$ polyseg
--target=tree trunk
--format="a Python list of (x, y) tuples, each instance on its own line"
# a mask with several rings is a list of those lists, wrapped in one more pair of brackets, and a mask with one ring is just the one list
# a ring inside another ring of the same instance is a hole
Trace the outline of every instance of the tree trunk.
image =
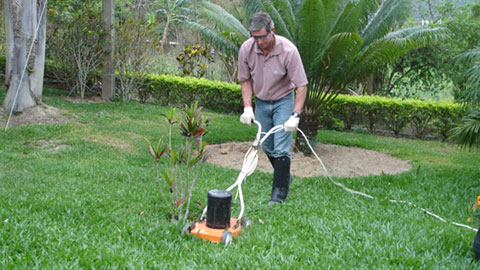
[(162, 37), (162, 40), (160, 46), (160, 51), (163, 55), (164, 51), (164, 48), (167, 42), (167, 37), (169, 29), (170, 19), (170, 18), (167, 14), (167, 22), (166, 22)]
[(103, 20), (105, 32), (105, 54), (103, 63), (102, 74), (102, 98), (106, 100), (110, 99), (114, 96), (115, 92), (115, 70), (114, 65), (115, 57), (114, 55), (115, 45), (114, 8), (114, 0), (103, 0), (102, 4)]
[(375, 86), (374, 81), (375, 83), (375, 78), (374, 74), (371, 74), (370, 76), (369, 74), (366, 80), (366, 94), (369, 95), (373, 95), (375, 92)]
[[(6, 75), (5, 79), (7, 88), (7, 92), (2, 105), (5, 109), (21, 112), (28, 108), (41, 104), (43, 85), (45, 54), (46, 18), (45, 14), (41, 15), (42, 11), (45, 12), (44, 6), (47, 0), (5, 0), (5, 9), (7, 40), (6, 43)], [(28, 54), (33, 41), (33, 48), (29, 57)], [(35, 31), (37, 30), (37, 25), (39, 25), (37, 34)]]

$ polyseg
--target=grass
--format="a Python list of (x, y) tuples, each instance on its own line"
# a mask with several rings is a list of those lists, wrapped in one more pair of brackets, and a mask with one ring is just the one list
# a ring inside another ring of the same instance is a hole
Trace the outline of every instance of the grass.
[[(319, 141), (382, 151), (402, 159), (412, 160), (414, 167), (412, 171), (397, 175), (387, 175), (353, 178), (336, 178), (340, 183), (375, 196), (375, 201), (352, 195), (333, 185), (324, 177), (298, 178), (293, 182), (292, 191), (285, 204), (267, 207), (271, 186), (271, 175), (257, 171), (247, 179), (244, 188), (247, 215), (255, 222), (227, 247), (179, 235), (184, 224), (168, 221), (168, 211), (162, 203), (155, 178), (155, 170), (143, 137), (154, 140), (167, 134), (167, 126), (160, 116), (167, 108), (133, 103), (75, 104), (60, 97), (58, 90), (46, 88), (43, 102), (62, 109), (75, 118), (77, 122), (58, 125), (35, 125), (9, 128), (8, 132), (0, 131), (0, 269), (160, 269), (324, 269), (403, 269), (407, 268), (462, 269), (480, 268), (473, 258), (472, 246), (475, 232), (441, 222), (412, 207), (388, 203), (389, 199), (409, 200), (451, 221), (467, 223), (467, 207), (473, 203), (480, 190), (479, 152), (462, 151), (452, 144), (330, 131), (320, 131)], [(211, 120), (206, 139), (208, 143), (254, 140), (255, 130), (238, 123), (238, 116), (204, 112)], [(228, 187), (238, 175), (238, 171), (204, 164), (193, 199), (205, 203), (208, 189)], [(193, 217), (198, 217), (202, 209), (197, 206), (192, 206)], [(232, 209), (232, 215), (238, 215), (239, 204)], [(175, 136), (174, 144), (182, 142), (180, 136)]]

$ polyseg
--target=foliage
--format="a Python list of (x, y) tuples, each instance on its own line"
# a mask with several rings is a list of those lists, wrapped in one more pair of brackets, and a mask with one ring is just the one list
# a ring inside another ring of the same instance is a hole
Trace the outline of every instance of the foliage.
[[(176, 219), (181, 220), (185, 223), (188, 217), (194, 187), (200, 173), (201, 165), (205, 160), (206, 154), (205, 148), (206, 144), (203, 139), (209, 120), (204, 117), (201, 112), (201, 107), (198, 107), (198, 102), (190, 106), (186, 105), (182, 114), (182, 119), (179, 125), (180, 133), (185, 139), (185, 144), (177, 149), (173, 149), (171, 129), (176, 122), (174, 119), (174, 108), (170, 106), (170, 110), (167, 114), (162, 114), (167, 120), (169, 124), (169, 140), (167, 146), (163, 146), (162, 139), (159, 140), (156, 146), (147, 140), (151, 154), (156, 164), (157, 176), (162, 197), (167, 206), (171, 212), (172, 220)], [(159, 162), (164, 153), (168, 157), (169, 161), (165, 166), (162, 178), (160, 175)]]
[(476, 110), (478, 111), (473, 111), (469, 114), (463, 118), (461, 124), (456, 127), (452, 129), (451, 134), (453, 138), (454, 136), (461, 146), (469, 148), (478, 146), (480, 142), (480, 111)]
[(466, 65), (467, 68), (463, 74), (464, 79), (466, 87), (465, 101), (472, 104), (476, 106), (480, 106), (480, 47), (476, 47), (472, 49), (460, 54), (455, 58), (457, 59)]
[[(198, 15), (201, 19), (197, 21), (188, 20), (185, 24), (187, 27), (200, 33), (205, 41), (209, 43), (215, 49), (227, 71), (230, 83), (236, 81), (237, 69), (237, 59), (238, 51), (241, 45), (249, 36), (249, 32), (245, 26), (246, 22), (245, 21), (249, 16), (243, 6), (240, 10), (236, 9), (236, 13), (232, 14), (217, 4), (205, 1), (201, 1), (198, 6)], [(232, 4), (236, 5), (235, 0)]]
[(182, 21), (186, 21), (186, 15), (192, 12), (188, 7), (188, 5), (192, 0), (164, 0), (163, 7), (154, 12), (159, 15), (159, 17), (165, 20), (160, 48), (160, 52), (161, 50), (162, 54), (167, 43), (167, 37), (168, 37), (171, 25), (175, 24)]
[(435, 69), (425, 68), (430, 71), (426, 78), (422, 76), (423, 71), (417, 70), (411, 72), (407, 75), (403, 77), (392, 73), (393, 76), (396, 81), (389, 93), (385, 93), (386, 96), (404, 99), (408, 98), (426, 100), (445, 100), (454, 99), (456, 90), (456, 87), (453, 81), (445, 74), (441, 74)]
[(400, 99), (375, 96), (352, 96), (340, 94), (325, 110), (333, 112), (329, 118), (336, 118), (343, 121), (344, 130), (350, 130), (353, 125), (365, 125), (371, 132), (375, 131), (375, 127), (384, 126), (398, 136), (403, 129), (409, 128), (416, 138), (423, 138), (427, 135), (432, 134), (436, 134), (444, 140), (448, 138), (448, 133), (459, 121), (462, 115), (464, 115), (464, 110), (461, 104), (450, 103), (445, 101), (424, 101), (413, 99), (400, 100)]
[[(456, 100), (460, 103), (469, 93), (467, 80), (462, 74), (470, 67), (457, 58), (459, 54), (472, 49), (480, 43), (480, 16), (476, 15), (475, 10), (480, 6), (480, 2), (476, 1), (470, 1), (463, 6), (457, 1), (445, 0), (437, 1), (438, 4), (431, 5), (431, 13), (434, 19), (429, 20), (436, 22), (436, 25), (442, 26), (448, 29), (450, 37), (447, 42), (440, 43), (436, 46), (405, 57), (409, 60), (401, 63), (403, 70), (408, 70), (411, 62), (417, 62), (423, 65), (422, 70), (429, 71), (421, 75), (432, 75), (430, 76), (419, 76), (415, 73), (408, 74), (409, 80), (404, 81), (404, 84), (427, 85), (431, 85), (435, 87), (442, 87), (442, 85), (454, 90), (453, 94)], [(426, 92), (435, 90), (426, 88)]]
[(197, 101), (203, 107), (220, 112), (237, 113), (244, 109), (241, 96), (241, 89), (239, 85), (216, 81), (210, 81), (203, 78), (199, 79), (191, 77), (184, 77), (165, 75), (148, 75), (145, 83), (145, 87), (139, 92), (141, 102), (155, 102), (161, 105), (170, 105), (181, 106), (184, 104), (192, 104)]
[(476, 48), (461, 54), (457, 57), (469, 67), (463, 74), (466, 79), (466, 83), (468, 91), (465, 98), (466, 106), (470, 109), (470, 113), (463, 118), (461, 124), (452, 131), (452, 136), (456, 137), (457, 141), (463, 146), (470, 148), (479, 145), (480, 137), (480, 113), (479, 109), (480, 103), (480, 48), (476, 47)]
[(158, 39), (152, 23), (143, 20), (125, 19), (119, 25), (116, 31), (115, 52), (115, 65), (120, 85), (118, 92), (122, 100), (127, 101), (138, 96), (138, 90), (142, 85), (148, 72), (150, 71), (153, 64), (153, 57)]
[(187, 45), (180, 53), (176, 58), (179, 64), (184, 76), (192, 76), (197, 78), (201, 78), (205, 75), (208, 65), (209, 64), (215, 61), (213, 53), (213, 49), (211, 49), (209, 45), (200, 46), (198, 44), (193, 46)]
[(47, 33), (47, 58), (53, 60), (55, 67), (53, 74), (71, 94), (78, 95), (83, 99), (87, 91), (93, 87), (96, 79), (95, 74), (101, 65), (104, 53), (103, 49), (105, 42), (103, 38), (103, 24), (101, 14), (101, 6), (97, 1), (90, 0), (80, 3), (76, 2), (71, 4), (66, 3), (60, 4), (56, 9), (49, 9), (49, 17), (50, 27)]

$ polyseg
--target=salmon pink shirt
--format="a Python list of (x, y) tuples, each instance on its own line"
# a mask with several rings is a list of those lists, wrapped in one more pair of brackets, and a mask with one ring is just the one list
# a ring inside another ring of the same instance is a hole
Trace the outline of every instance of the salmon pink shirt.
[(295, 45), (290, 41), (284, 37), (275, 34), (275, 42), (274, 47), (268, 56), (265, 56), (263, 52), (258, 46), (252, 37), (243, 43), (239, 51), (238, 60), (238, 80), (241, 82), (251, 79), (254, 95), (261, 100), (270, 101), (277, 100), (289, 94), (297, 88), (304, 86), (308, 83), (301, 58)]

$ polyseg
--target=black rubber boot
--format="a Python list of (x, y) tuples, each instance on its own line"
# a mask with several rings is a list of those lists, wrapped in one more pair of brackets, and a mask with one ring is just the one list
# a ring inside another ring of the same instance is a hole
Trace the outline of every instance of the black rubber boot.
[(290, 158), (286, 157), (280, 157), (275, 159), (274, 174), (274, 178), (272, 188), (272, 192), (270, 201), (268, 205), (271, 205), (284, 202), (289, 192), (289, 186), (291, 182), (290, 169)]
[(274, 170), (275, 168), (275, 158), (269, 155), (267, 155), (268, 158), (273, 168)]

